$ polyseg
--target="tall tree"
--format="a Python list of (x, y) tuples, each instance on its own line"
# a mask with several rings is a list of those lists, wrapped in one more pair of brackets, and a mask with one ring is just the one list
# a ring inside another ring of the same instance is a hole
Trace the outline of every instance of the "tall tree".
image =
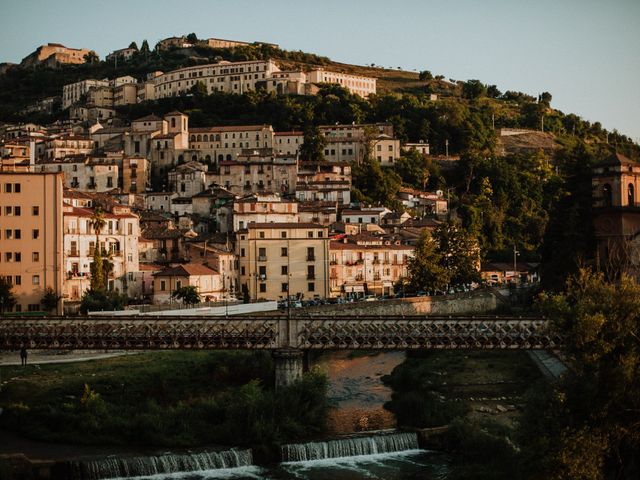
[(422, 232), (416, 247), (414, 257), (410, 259), (408, 267), (410, 278), (410, 284), (414, 290), (418, 291), (420, 290), (431, 291), (444, 289), (450, 280), (449, 272), (442, 265), (442, 256), (438, 248), (437, 243), (427, 229)]
[(104, 217), (104, 213), (100, 207), (96, 207), (90, 221), (90, 223), (95, 232), (96, 237), (93, 258), (93, 263), (91, 266), (91, 279), (90, 286), (92, 291), (104, 291), (106, 288), (106, 277), (104, 271), (103, 258), (103, 254), (100, 242), (100, 234), (106, 223)]
[(141, 45), (140, 51), (143, 53), (147, 54), (150, 53), (150, 48), (147, 40), (145, 39), (144, 39)]
[(133, 42), (131, 42), (128, 48), (133, 49), (135, 49), (137, 52), (138, 48), (137, 44), (134, 40)]
[(172, 293), (172, 297), (181, 300), (184, 304), (189, 305), (194, 305), (200, 303), (200, 297), (197, 290), (196, 286), (190, 285), (179, 288)]
[(16, 298), (12, 290), (13, 286), (11, 282), (4, 277), (0, 275), (0, 313), (4, 313), (6, 310), (10, 310), (16, 303)]
[(324, 136), (321, 132), (318, 126), (312, 124), (308, 124), (304, 131), (303, 143), (300, 148), (300, 159), (304, 161), (315, 162), (322, 162), (325, 160), (324, 153), (324, 149), (326, 144), (326, 140)]

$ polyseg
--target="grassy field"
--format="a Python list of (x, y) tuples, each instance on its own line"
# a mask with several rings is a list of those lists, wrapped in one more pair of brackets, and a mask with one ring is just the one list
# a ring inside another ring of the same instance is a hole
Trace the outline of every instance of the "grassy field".
[(272, 388), (272, 360), (267, 352), (155, 352), (79, 363), (0, 368), (2, 387), (0, 405), (5, 411), (0, 417), (0, 427), (37, 440), (80, 444), (184, 447), (214, 445), (234, 445), (251, 446), (258, 449), (271, 448), (279, 442), (300, 439), (323, 431), (327, 408), (325, 403), (326, 379), (318, 375), (309, 375), (296, 385), (276, 392)]

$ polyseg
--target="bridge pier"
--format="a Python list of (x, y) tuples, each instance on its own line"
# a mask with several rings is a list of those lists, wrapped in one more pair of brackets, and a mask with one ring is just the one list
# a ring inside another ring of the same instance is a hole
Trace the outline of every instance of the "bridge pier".
[(272, 352), (275, 365), (275, 384), (276, 388), (285, 387), (292, 384), (302, 376), (303, 372), (304, 356), (304, 351), (297, 349), (279, 349)]

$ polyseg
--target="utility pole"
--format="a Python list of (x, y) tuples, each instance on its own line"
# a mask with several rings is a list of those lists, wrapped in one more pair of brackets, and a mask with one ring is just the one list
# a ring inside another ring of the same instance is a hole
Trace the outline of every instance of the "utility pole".
[(542, 115), (541, 120), (541, 131), (544, 132), (544, 115)]
[(519, 250), (518, 252), (514, 243), (513, 254), (513, 259), (514, 279), (514, 284), (517, 284), (517, 257), (519, 254)]
[(448, 150), (449, 142), (449, 141), (450, 140), (446, 139), (445, 143), (446, 155), (447, 160), (449, 156)]

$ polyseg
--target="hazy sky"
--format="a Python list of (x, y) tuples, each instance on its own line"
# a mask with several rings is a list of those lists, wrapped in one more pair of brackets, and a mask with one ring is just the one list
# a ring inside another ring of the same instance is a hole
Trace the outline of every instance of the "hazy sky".
[(552, 92), (554, 108), (574, 113), (640, 140), (640, 0), (395, 0), (313, 0), (191, 0), (187, 1), (143, 0), (66, 0), (62, 1), (0, 0), (0, 61), (18, 62), (39, 45), (48, 42), (93, 49), (102, 57), (112, 50), (125, 47), (134, 39), (139, 45), (145, 37), (152, 46), (163, 37), (194, 32), (201, 38), (214, 37), (252, 41), (259, 40), (277, 43), (283, 48), (316, 53), (342, 62), (400, 67), (407, 70), (424, 69), (459, 80), (477, 78), (502, 90), (518, 90), (534, 95), (544, 91)]

